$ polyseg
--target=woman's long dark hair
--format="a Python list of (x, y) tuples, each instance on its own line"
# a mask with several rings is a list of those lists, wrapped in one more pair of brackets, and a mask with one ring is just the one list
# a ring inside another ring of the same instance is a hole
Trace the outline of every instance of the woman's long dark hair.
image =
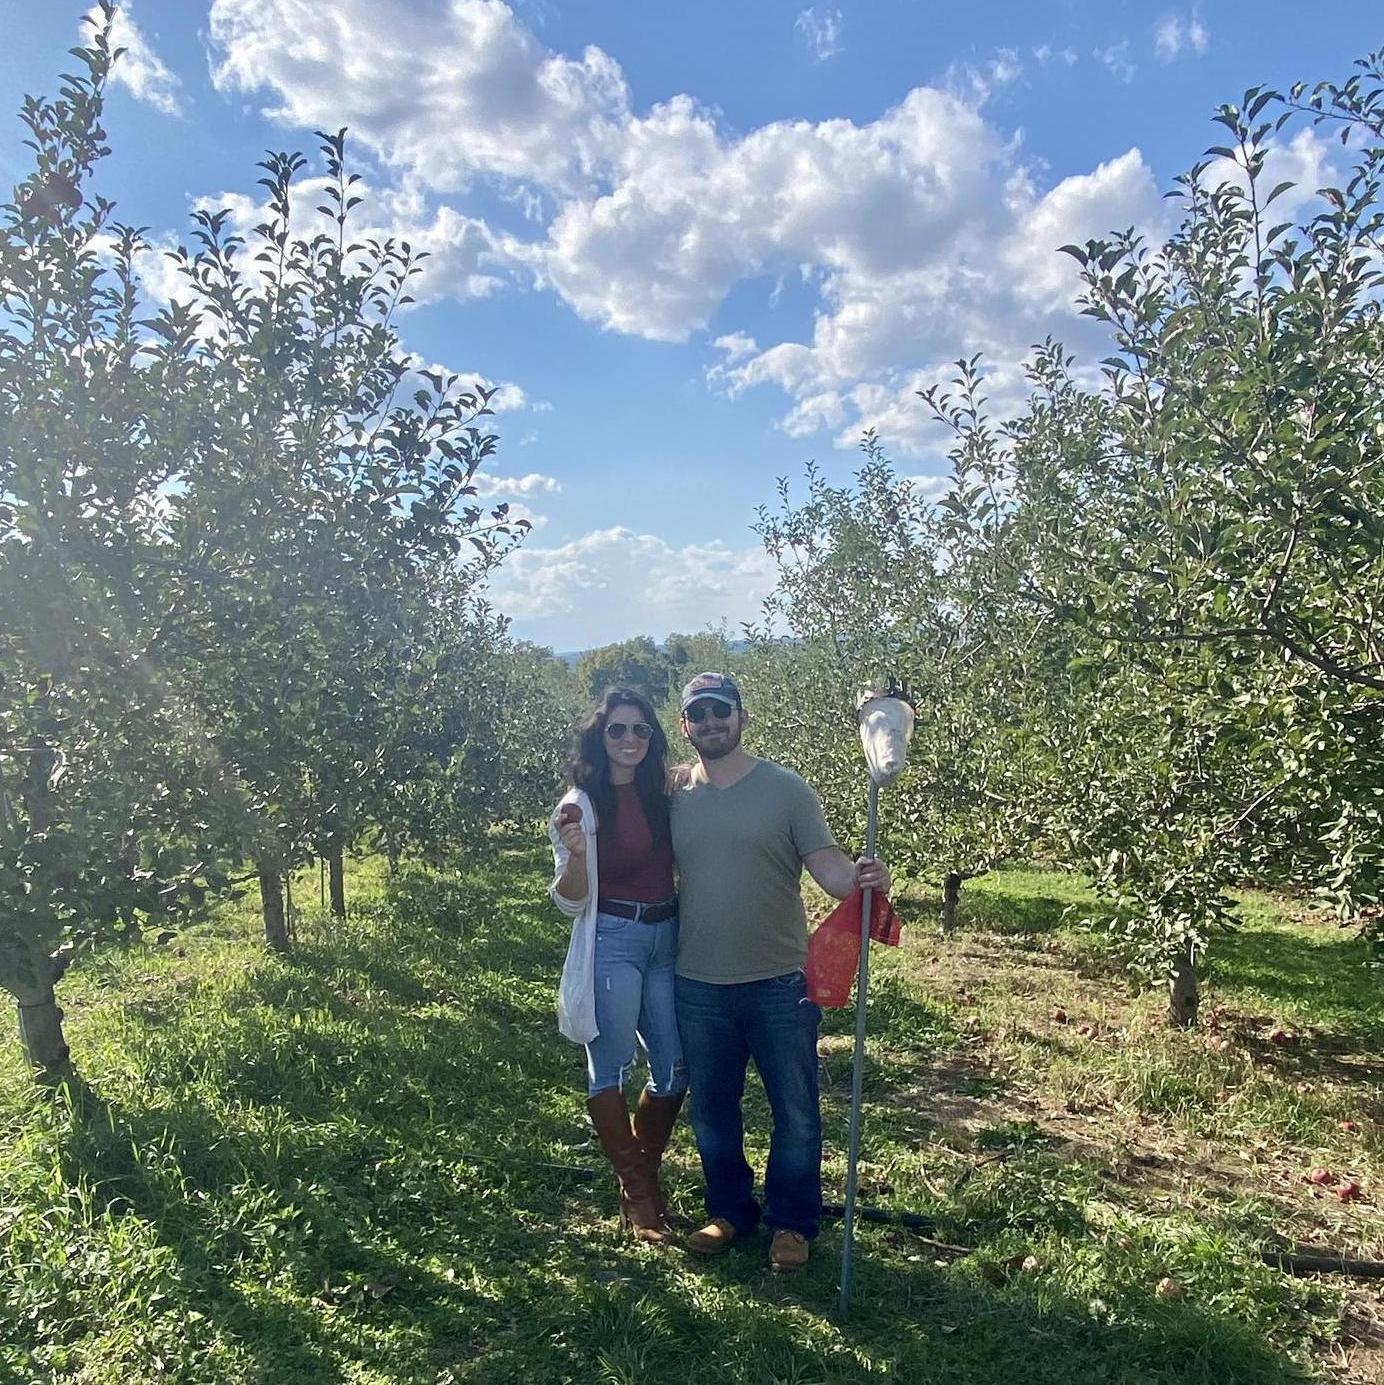
[(670, 839), (666, 763), (668, 744), (653, 706), (643, 694), (629, 687), (617, 686), (608, 689), (579, 729), (570, 771), (573, 784), (588, 793), (594, 805), (600, 830), (613, 826), (617, 812), (617, 796), (610, 777), (610, 765), (604, 733), (611, 711), (617, 706), (629, 705), (638, 709), (640, 716), (652, 729), (647, 753), (635, 770), (634, 783), (655, 843), (660, 844)]

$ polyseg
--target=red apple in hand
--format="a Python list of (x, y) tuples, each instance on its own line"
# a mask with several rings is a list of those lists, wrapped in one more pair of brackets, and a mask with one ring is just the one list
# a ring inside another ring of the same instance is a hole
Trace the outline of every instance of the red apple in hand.
[(582, 809), (578, 804), (569, 803), (562, 806), (558, 815), (558, 826), (562, 827), (572, 823), (579, 823), (582, 819)]

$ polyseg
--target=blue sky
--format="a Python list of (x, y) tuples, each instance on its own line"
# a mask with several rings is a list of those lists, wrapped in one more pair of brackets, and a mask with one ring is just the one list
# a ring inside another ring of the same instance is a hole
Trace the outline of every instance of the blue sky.
[[(981, 350), (991, 363), (996, 401), (1017, 400), (1026, 348), (1051, 331), (1095, 358), (1101, 342), (1072, 311), (1073, 272), (1055, 246), (1127, 225), (1166, 229), (1170, 180), (1216, 139), (1210, 113), (1252, 84), (1347, 77), (1353, 59), (1384, 43), (1377, 0), (1325, 0), (1311, 20), (1298, 1), (1152, 5), (1093, 0), (841, 3), (489, 0), (130, 0), (121, 19), (130, 56), (107, 111), (114, 152), (99, 180), (122, 216), (172, 243), (200, 198), (254, 215), (255, 163), (266, 148), (313, 149), (312, 128), (348, 125), (371, 192), (369, 224), (404, 234), (434, 252), (422, 304), (401, 322), (407, 346), (429, 360), (501, 385), (500, 449), (484, 487), (532, 516), (536, 529), (492, 589), (519, 634), (562, 649), (752, 618), (773, 577), (750, 529), (756, 507), (813, 457), (844, 479), (862, 428), (875, 426), (905, 475), (937, 475), (939, 441), (913, 391), (948, 375), (948, 361)], [(51, 90), (88, 3), (0, 0), (0, 95), (13, 113), (25, 92)], [(1337, 158), (1328, 139), (1300, 129), (1274, 154), (1279, 175), (1319, 187)], [(11, 182), (26, 169), (17, 120), (0, 142), (0, 176)]]

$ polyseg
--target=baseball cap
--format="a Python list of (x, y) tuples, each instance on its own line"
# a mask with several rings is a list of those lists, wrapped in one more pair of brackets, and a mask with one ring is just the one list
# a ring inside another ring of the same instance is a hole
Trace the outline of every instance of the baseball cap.
[(681, 699), (681, 711), (686, 711), (692, 702), (704, 698), (719, 698), (732, 702), (737, 708), (743, 705), (737, 684), (729, 676), (715, 672), (703, 672), (690, 680), (683, 688)]

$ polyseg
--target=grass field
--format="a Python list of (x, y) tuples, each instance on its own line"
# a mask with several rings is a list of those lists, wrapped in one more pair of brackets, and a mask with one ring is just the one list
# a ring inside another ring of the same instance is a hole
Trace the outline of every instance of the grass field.
[[(565, 929), (544, 899), (545, 859), (528, 844), (496, 841), (475, 870), (454, 878), (408, 872), (391, 885), (372, 862), (354, 871), (351, 923), (333, 928), (315, 907), (303, 910), (291, 959), (265, 956), (247, 903), (160, 946), (86, 960), (63, 986), (70, 1040), (89, 1089), (58, 1102), (34, 1089), (9, 1038), (0, 1049), (0, 1380), (106, 1382), (643, 1382), (1031, 1382), (1384, 1382), (1382, 1282), (1294, 1278), (1262, 1262), (1263, 1250), (1295, 1243), (1384, 1257), (1384, 989), (1349, 934), (1274, 899), (1247, 896), (1244, 928), (1218, 951), (1198, 1033), (1166, 1030), (1158, 996), (1132, 996), (1113, 957), (1066, 912), (1089, 902), (1077, 882), (1048, 872), (1010, 871), (969, 885), (959, 933), (939, 939), (928, 901), (911, 901), (904, 947), (875, 953), (861, 1189), (866, 1202), (934, 1216), (930, 1239), (891, 1226), (860, 1229), (852, 1317), (836, 1321), (839, 1226), (829, 1222), (803, 1274), (771, 1277), (761, 1239), (708, 1263), (618, 1238), (613, 1192), (585, 1128), (581, 1054), (557, 1036), (551, 1006)], [(830, 1198), (842, 1185), (853, 1012), (829, 1013), (822, 1041)], [(674, 1199), (689, 1216), (699, 1212), (696, 1158), (684, 1128), (671, 1155)], [(1305, 1180), (1315, 1164), (1358, 1178), (1365, 1196), (1347, 1203)], [(761, 1160), (766, 1112), (755, 1087), (750, 1118)]]

